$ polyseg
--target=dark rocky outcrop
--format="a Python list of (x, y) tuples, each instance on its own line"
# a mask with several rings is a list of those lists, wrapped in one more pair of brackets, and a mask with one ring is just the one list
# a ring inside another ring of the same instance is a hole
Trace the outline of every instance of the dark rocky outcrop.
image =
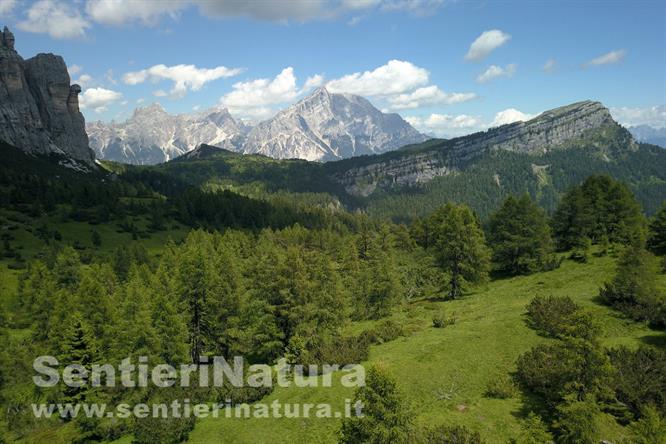
[(25, 61), (14, 49), (14, 35), (5, 27), (0, 39), (0, 139), (30, 154), (59, 154), (89, 166), (94, 165), (94, 155), (89, 147), (84, 118), (79, 110), (78, 95), (81, 91), (80, 85), (70, 85), (70, 78), (63, 58), (52, 54), (40, 54)]

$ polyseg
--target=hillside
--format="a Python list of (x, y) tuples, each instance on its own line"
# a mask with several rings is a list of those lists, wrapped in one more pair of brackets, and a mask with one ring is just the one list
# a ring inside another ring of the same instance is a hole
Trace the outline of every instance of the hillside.
[[(604, 326), (603, 343), (609, 347), (624, 345), (634, 348), (640, 344), (666, 346), (666, 335), (629, 320), (595, 301), (599, 286), (612, 275), (614, 261), (611, 257), (593, 258), (589, 264), (582, 265), (569, 261), (556, 271), (496, 281), (458, 301), (437, 302), (422, 300), (407, 304), (402, 312), (391, 318), (411, 332), (404, 337), (372, 347), (368, 364), (382, 364), (400, 380), (400, 388), (416, 411), (416, 424), (463, 424), (480, 431), (488, 443), (506, 443), (519, 432), (521, 414), (529, 400), (519, 393), (509, 399), (494, 399), (485, 395), (488, 385), (494, 380), (515, 370), (516, 358), (535, 344), (550, 341), (539, 336), (526, 326), (525, 307), (536, 295), (556, 295), (569, 296), (581, 305), (589, 309)], [(232, 436), (237, 444), (270, 441), (276, 434), (293, 443), (335, 443), (339, 420), (297, 419), (241, 419), (210, 418), (199, 421), (187, 441), (194, 444), (212, 442), (222, 436)], [(340, 387), (311, 389), (278, 389), (261, 402), (330, 402), (334, 405), (342, 405), (344, 398), (352, 396), (353, 391)], [(604, 426), (604, 438), (614, 443), (627, 436), (626, 432), (607, 416)], [(432, 328), (432, 316), (442, 310), (456, 317), (456, 324), (442, 329)], [(376, 324), (365, 322), (349, 326), (350, 331), (359, 332)], [(661, 275), (661, 283), (666, 287), (666, 276)], [(116, 443), (130, 443), (130, 437)]]
[(656, 146), (636, 143), (628, 131), (613, 121), (607, 109), (597, 102), (586, 101), (549, 111), (527, 122), (518, 122), (471, 135), (449, 140), (432, 140), (375, 156), (363, 156), (322, 164), (291, 160), (280, 161), (260, 156), (242, 156), (208, 147), (204, 152), (195, 150), (192, 155), (154, 168), (194, 184), (228, 188), (255, 196), (279, 192), (300, 193), (309, 192), (326, 193), (351, 208), (365, 208), (370, 214), (402, 221), (427, 214), (449, 199), (467, 203), (483, 217), (493, 211), (506, 196), (527, 192), (549, 211), (553, 211), (560, 196), (569, 187), (580, 182), (590, 174), (605, 173), (627, 183), (650, 215), (654, 213), (666, 194), (666, 152)]

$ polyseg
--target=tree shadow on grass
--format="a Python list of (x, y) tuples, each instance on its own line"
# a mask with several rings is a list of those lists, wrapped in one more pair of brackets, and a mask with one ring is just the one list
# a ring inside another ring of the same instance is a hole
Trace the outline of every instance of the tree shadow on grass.
[(642, 336), (640, 339), (640, 341), (646, 344), (658, 347), (666, 350), (666, 333), (660, 333), (662, 334), (657, 334)]
[(521, 404), (518, 409), (511, 411), (511, 415), (520, 420), (527, 418), (530, 413), (532, 412), (540, 416), (542, 419), (547, 420), (550, 418), (550, 412), (546, 404), (541, 397), (533, 394), (521, 387), (519, 398), (521, 400)]

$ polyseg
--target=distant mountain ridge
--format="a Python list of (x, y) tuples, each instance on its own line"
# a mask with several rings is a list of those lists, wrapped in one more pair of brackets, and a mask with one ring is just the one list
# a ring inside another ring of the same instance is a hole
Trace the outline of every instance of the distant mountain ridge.
[(436, 177), (455, 174), (475, 158), (485, 153), (495, 151), (505, 151), (533, 155), (541, 155), (550, 151), (567, 148), (594, 132), (598, 133), (595, 137), (598, 144), (605, 138), (622, 138), (621, 143), (625, 150), (632, 151), (637, 150), (637, 144), (629, 133), (613, 120), (609, 111), (600, 102), (583, 101), (547, 111), (532, 119), (525, 122), (516, 122), (466, 136), (430, 144), (417, 150), (407, 148), (381, 156), (365, 158), (358, 162), (345, 162), (354, 166), (336, 174), (336, 180), (345, 185), (349, 193), (363, 196), (373, 193), (378, 188), (390, 187), (396, 184), (412, 186), (429, 182)]
[(234, 119), (226, 109), (218, 108), (195, 114), (170, 115), (156, 102), (149, 106), (136, 109), (131, 118), (122, 123), (90, 122), (87, 126), (91, 146), (99, 159), (101, 159), (133, 164), (155, 164), (168, 161), (192, 150), (202, 143), (236, 151), (241, 149), (245, 134), (249, 129), (241, 122)]
[(655, 128), (647, 125), (639, 125), (630, 127), (628, 129), (632, 134), (637, 141), (657, 145), (663, 148), (666, 148), (666, 127), (659, 128)]
[(158, 104), (136, 109), (132, 117), (121, 123), (90, 122), (87, 126), (91, 146), (100, 159), (136, 164), (154, 164), (167, 161), (191, 151), (200, 144), (215, 146), (237, 152), (263, 154), (278, 159), (297, 158), (315, 161), (330, 161), (359, 155), (380, 153), (428, 139), (398, 115), (382, 113), (367, 100), (359, 96), (343, 94), (332, 94), (323, 87), (304, 99), (251, 128), (234, 119), (226, 109), (219, 108), (191, 115), (170, 115)]

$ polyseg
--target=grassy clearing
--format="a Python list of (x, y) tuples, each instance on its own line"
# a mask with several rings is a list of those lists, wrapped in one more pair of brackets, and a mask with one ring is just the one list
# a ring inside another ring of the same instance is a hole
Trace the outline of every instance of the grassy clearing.
[[(538, 295), (567, 295), (593, 312), (605, 327), (604, 342), (607, 346), (625, 345), (636, 346), (641, 343), (665, 344), (666, 334), (648, 329), (645, 325), (626, 319), (616, 312), (595, 302), (599, 286), (613, 274), (614, 258), (593, 258), (587, 265), (566, 261), (560, 269), (546, 273), (495, 281), (460, 300), (447, 302), (417, 301), (394, 316), (397, 321), (419, 327), (413, 334), (372, 348), (368, 364), (380, 363), (390, 369), (413, 406), (416, 423), (423, 426), (437, 424), (463, 424), (479, 431), (488, 442), (507, 442), (518, 430), (524, 411), (520, 397), (509, 399), (490, 399), (483, 395), (491, 381), (514, 370), (516, 358), (539, 342), (549, 340), (539, 336), (526, 326), (524, 312), (529, 300)], [(340, 421), (335, 419), (246, 419), (208, 418), (199, 421), (190, 436), (190, 443), (226, 442), (243, 443), (270, 442), (278, 439), (296, 443), (335, 442)], [(352, 390), (335, 387), (314, 389), (278, 388), (264, 401), (269, 402), (278, 399), (282, 402), (330, 402), (341, 407), (345, 397), (352, 396)], [(439, 311), (456, 317), (456, 324), (442, 329), (432, 328), (432, 316)], [(613, 440), (622, 437), (623, 430), (608, 418), (605, 424), (606, 439)], [(360, 326), (352, 326), (353, 330), (370, 327), (367, 322)], [(666, 276), (662, 276), (662, 283), (666, 287)]]

